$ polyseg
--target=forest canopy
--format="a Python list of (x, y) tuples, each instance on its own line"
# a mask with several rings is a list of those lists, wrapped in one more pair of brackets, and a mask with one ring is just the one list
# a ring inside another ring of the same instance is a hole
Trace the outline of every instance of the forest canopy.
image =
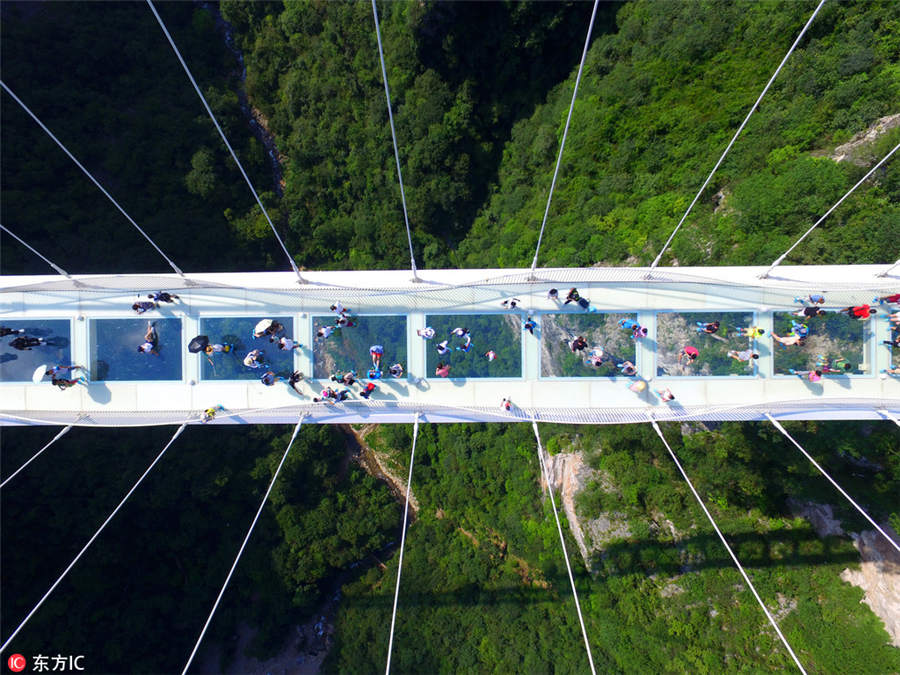
[[(592, 4), (588, 2), (403, 2), (379, 3), (381, 27), (416, 257), (422, 267), (528, 265), (545, 207)], [(223, 1), (217, 6), (158, 2), (161, 13), (298, 264), (307, 268), (404, 268), (409, 255), (369, 3)], [(807, 18), (812, 1), (601, 3), (550, 212), (541, 265), (641, 264), (652, 260)], [(3, 78), (186, 272), (287, 269), (264, 219), (148, 9), (139, 3), (2, 3)], [(413, 483), (419, 509), (408, 536), (394, 659), (399, 671), (584, 672), (586, 664), (550, 507), (541, 488), (534, 438), (528, 425), (422, 425)], [(570, 533), (567, 540), (598, 668), (612, 672), (775, 670), (791, 665), (650, 428), (540, 427), (549, 453), (579, 453), (594, 475), (576, 500), (580, 520), (619, 519), (626, 527), (583, 560)], [(43, 650), (89, 651), (94, 672), (168, 672), (184, 661), (291, 433), (284, 427), (190, 428), (15, 645), (25, 654)], [(662, 264), (768, 264), (900, 140), (898, 126), (835, 161), (835, 150), (885, 117), (900, 114), (900, 26), (894, 2), (827, 3), (684, 225)], [(379, 672), (385, 662), (401, 509), (388, 487), (359, 468), (355, 436), (346, 428), (303, 428), (212, 627), (209, 648), (231, 658), (242, 626), (253, 627), (249, 653), (267, 659), (330, 598), (340, 597), (326, 671)], [(848, 536), (819, 537), (791, 502), (834, 503), (829, 487), (773, 428), (750, 423), (662, 428), (811, 671), (898, 672), (900, 659), (881, 623), (839, 574), (860, 560)], [(73, 431), (2, 493), (3, 624), (23, 615), (168, 439), (172, 429)], [(1, 95), (0, 221), (73, 273), (167, 271), (162, 260), (11, 99)], [(885, 423), (807, 422), (789, 430), (882, 521), (898, 526), (899, 431)], [(790, 257), (796, 263), (892, 262), (900, 256), (900, 169), (894, 160), (850, 198)], [(406, 475), (411, 428), (357, 429), (399, 474)], [(47, 441), (48, 429), (3, 429), (3, 477)], [(2, 273), (47, 273), (39, 261), (2, 235)], [(865, 527), (851, 511), (839, 506), (835, 514), (849, 533)]]

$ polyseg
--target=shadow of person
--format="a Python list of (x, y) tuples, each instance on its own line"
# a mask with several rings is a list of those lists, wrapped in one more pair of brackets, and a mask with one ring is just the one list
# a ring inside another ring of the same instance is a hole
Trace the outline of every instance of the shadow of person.
[(395, 391), (398, 396), (408, 396), (408, 387), (402, 380), (396, 379), (384, 379), (380, 382), (383, 386), (388, 387), (392, 390)]
[(97, 403), (104, 404), (108, 403), (111, 399), (111, 391), (105, 382), (90, 382), (87, 386), (88, 394), (93, 401)]
[(45, 344), (49, 346), (58, 347), (65, 347), (69, 345), (71, 341), (67, 338), (62, 336), (54, 336), (46, 339)]
[(4, 363), (18, 359), (18, 356), (14, 354), (5, 353), (0, 356), (0, 363)]

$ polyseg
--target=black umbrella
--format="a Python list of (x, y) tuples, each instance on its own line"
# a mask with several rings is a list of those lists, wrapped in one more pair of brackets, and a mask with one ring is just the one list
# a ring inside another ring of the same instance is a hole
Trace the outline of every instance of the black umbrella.
[(194, 353), (198, 353), (205, 350), (205, 349), (209, 344), (209, 340), (208, 336), (204, 335), (198, 335), (190, 341), (188, 348), (189, 352)]

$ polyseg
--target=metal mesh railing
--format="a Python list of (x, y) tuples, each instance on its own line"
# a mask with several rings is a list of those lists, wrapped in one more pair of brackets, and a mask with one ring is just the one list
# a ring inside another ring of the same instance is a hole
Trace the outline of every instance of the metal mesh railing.
[[(214, 424), (284, 424), (296, 422), (300, 414), (307, 413), (309, 423), (321, 424), (374, 423), (410, 423), (418, 412), (427, 423), (494, 422), (526, 422), (534, 418), (539, 422), (567, 424), (623, 424), (648, 422), (648, 415), (659, 421), (762, 421), (767, 413), (804, 419), (882, 419), (876, 410), (885, 409), (900, 416), (900, 399), (848, 397), (823, 401), (804, 399), (777, 402), (768, 404), (687, 406), (636, 406), (629, 408), (602, 408), (578, 409), (549, 407), (541, 408), (514, 408), (509, 412), (496, 407), (472, 406), (447, 406), (409, 402), (353, 401), (340, 404), (308, 403), (279, 407), (223, 411), (217, 415)], [(180, 424), (193, 413), (183, 410), (159, 411), (150, 413), (99, 411), (76, 412), (50, 411), (0, 411), (0, 424), (99, 426), (106, 427), (145, 426)], [(200, 411), (193, 411), (194, 419), (199, 423)]]

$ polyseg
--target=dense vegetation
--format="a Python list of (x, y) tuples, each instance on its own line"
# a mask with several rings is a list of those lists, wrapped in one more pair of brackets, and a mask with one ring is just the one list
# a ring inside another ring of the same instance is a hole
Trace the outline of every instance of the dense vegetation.
[[(507, 266), (531, 261), (591, 5), (584, 3), (396, 3), (379, 8), (415, 247), (420, 264)], [(540, 260), (547, 264), (646, 261), (653, 257), (811, 10), (810, 2), (711, 2), (605, 4), (595, 31)], [(220, 7), (245, 55), (249, 101), (265, 115), (285, 160), (283, 198), (239, 104), (239, 66), (208, 11), (188, 3), (160, 4), (160, 10), (299, 264), (310, 267), (403, 267), (408, 256), (370, 9), (366, 3), (224, 3)], [(185, 270), (285, 269), (268, 228), (146, 7), (133, 4), (2, 4), (4, 82), (26, 101)], [(584, 671), (586, 665), (554, 526), (538, 484), (534, 440), (527, 425), (422, 427), (413, 486), (421, 507), (408, 539), (394, 660), (398, 671)], [(183, 664), (290, 434), (286, 428), (189, 428), (12, 647), (24, 653), (86, 653), (95, 672), (170, 672)], [(549, 451), (580, 450), (598, 474), (578, 499), (583, 520), (620, 513), (630, 531), (582, 566), (572, 540), (568, 544), (597, 665), (606, 672), (782, 670), (789, 662), (650, 428), (541, 428)], [(899, 107), (900, 26), (890, 3), (827, 4), (680, 233), (667, 262), (767, 263), (860, 177), (865, 167), (827, 159), (833, 148)], [(336, 428), (302, 429), (207, 639), (227, 648), (242, 621), (259, 630), (251, 651), (265, 657), (278, 651), (291, 627), (311, 614), (336, 583), (347, 580), (327, 669), (356, 672), (383, 668), (397, 556), (382, 571), (368, 562), (397, 539), (400, 511), (387, 489), (347, 461), (348, 439)], [(837, 503), (831, 490), (771, 427), (756, 424), (724, 424), (712, 430), (665, 428), (665, 432), (810, 671), (894, 672), (900, 664), (879, 621), (838, 574), (859, 559), (847, 538), (818, 539), (805, 521), (790, 518), (787, 498)], [(166, 442), (171, 429), (73, 431), (2, 490), (3, 624), (14, 626)], [(5, 93), (2, 97), (2, 221), (72, 272), (165, 270), (159, 258)], [(876, 514), (899, 527), (900, 436), (893, 426), (839, 422), (791, 425), (791, 431)], [(900, 170), (894, 161), (837, 212), (790, 259), (799, 262), (894, 261), (900, 251)], [(3, 430), (4, 477), (48, 439), (46, 428)], [(403, 474), (411, 438), (407, 427), (385, 427), (370, 437)], [(3, 273), (47, 271), (4, 236)], [(863, 164), (884, 155), (899, 139), (897, 130), (856, 152)], [(854, 514), (839, 507), (838, 514), (850, 531), (864, 527)]]

